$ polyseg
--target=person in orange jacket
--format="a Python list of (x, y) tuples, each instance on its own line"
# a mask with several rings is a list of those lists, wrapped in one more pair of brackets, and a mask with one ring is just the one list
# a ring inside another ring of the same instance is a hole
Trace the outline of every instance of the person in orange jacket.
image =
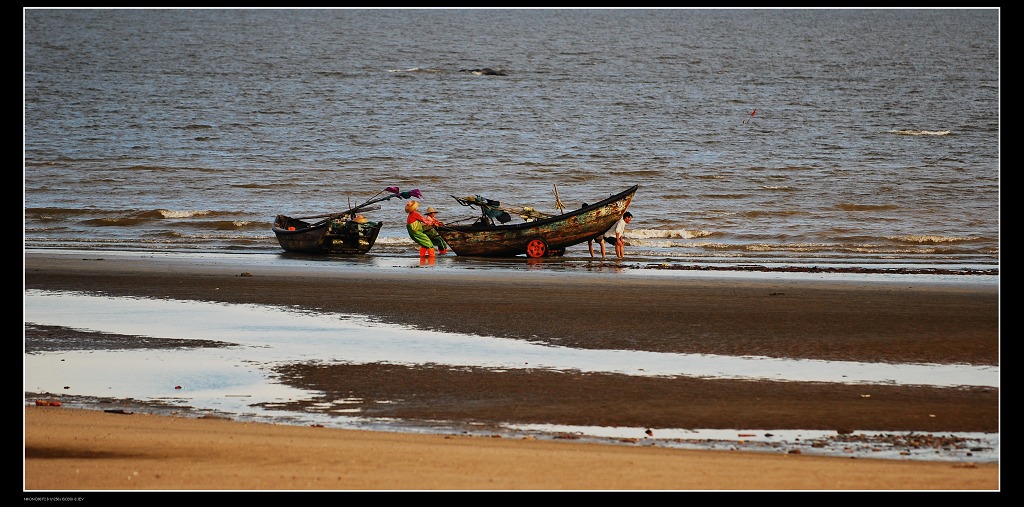
[(438, 247), (438, 254), (445, 255), (448, 249), (448, 245), (436, 230), (436, 227), (444, 225), (441, 221), (436, 218), (437, 210), (432, 207), (428, 207), (423, 222), (426, 227), (424, 231), (430, 238), (433, 243)]
[(410, 237), (414, 242), (420, 246), (420, 257), (435, 257), (434, 245), (431, 239), (425, 231), (425, 218), (417, 210), (419, 206), (418, 201), (410, 200), (405, 204), (405, 210), (408, 214), (407, 219), (407, 230)]

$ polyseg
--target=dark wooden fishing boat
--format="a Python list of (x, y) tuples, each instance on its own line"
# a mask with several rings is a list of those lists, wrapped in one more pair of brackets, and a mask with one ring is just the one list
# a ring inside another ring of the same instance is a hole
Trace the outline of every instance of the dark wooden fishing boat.
[(273, 226), (273, 230), (282, 248), (287, 252), (329, 254), (365, 254), (372, 248), (383, 224), (381, 221), (358, 221), (354, 218), (346, 216), (310, 223), (298, 218), (294, 218), (284, 215), (277, 215)]
[[(283, 214), (277, 215), (272, 227), (280, 245), (286, 252), (317, 254), (365, 254), (372, 248), (383, 225), (382, 221), (370, 221), (359, 213), (381, 207), (371, 207), (372, 204), (397, 197), (408, 198), (421, 196), (419, 190), (400, 192), (397, 187), (389, 187), (384, 190), (392, 195), (372, 198), (362, 204), (339, 213), (309, 217), (294, 218)], [(313, 223), (305, 221), (317, 218), (322, 219)]]
[(636, 185), (628, 189), (591, 205), (553, 216), (535, 212), (531, 207), (514, 211), (525, 218), (524, 222), (509, 224), (511, 217), (499, 202), (477, 196), (463, 198), (453, 197), (462, 205), (480, 207), (482, 217), (470, 225), (445, 225), (436, 227), (437, 231), (458, 256), (509, 257), (524, 255), (533, 258), (561, 255), (567, 247), (582, 243), (593, 239), (613, 226), (626, 211), (638, 189)]

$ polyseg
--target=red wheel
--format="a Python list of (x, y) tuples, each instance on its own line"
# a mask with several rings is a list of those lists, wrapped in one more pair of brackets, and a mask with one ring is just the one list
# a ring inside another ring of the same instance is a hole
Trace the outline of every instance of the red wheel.
[(544, 256), (547, 252), (547, 244), (541, 239), (533, 239), (527, 244), (526, 249), (527, 256), (531, 258), (539, 258)]

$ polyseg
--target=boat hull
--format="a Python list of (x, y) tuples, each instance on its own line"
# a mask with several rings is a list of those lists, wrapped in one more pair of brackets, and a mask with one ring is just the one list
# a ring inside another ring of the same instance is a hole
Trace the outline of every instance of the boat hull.
[(315, 224), (310, 224), (301, 220), (278, 214), (273, 226), (273, 230), (281, 247), (287, 252), (318, 254), (365, 254), (372, 248), (384, 223), (377, 221), (356, 222), (352, 220), (331, 220)]
[(592, 205), (552, 217), (514, 224), (482, 226), (476, 225), (452, 226), (441, 226), (435, 229), (458, 256), (511, 257), (525, 254), (529, 257), (541, 257), (561, 254), (565, 248), (591, 240), (609, 229), (619, 220), (630, 204), (639, 186), (635, 186)]

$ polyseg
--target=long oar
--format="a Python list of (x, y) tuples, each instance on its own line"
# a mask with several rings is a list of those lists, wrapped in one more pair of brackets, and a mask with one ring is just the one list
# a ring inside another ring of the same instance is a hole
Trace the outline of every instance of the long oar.
[[(358, 211), (365, 211), (378, 210), (382, 208), (382, 206), (366, 207), (362, 205), (358, 208), (354, 208), (340, 214), (342, 215), (347, 214)], [(299, 217), (294, 217), (297, 219), (304, 220), (329, 217), (332, 218), (340, 215), (336, 213), (331, 213), (329, 214), (323, 214), (311, 216)]]
[(422, 198), (422, 193), (417, 189), (400, 192), (398, 187), (388, 187), (384, 190), (392, 193), (390, 195), (372, 198), (365, 202), (357, 206), (342, 212), (336, 213), (325, 218), (312, 225), (312, 227), (318, 227), (332, 220), (345, 215), (349, 215), (365, 209), (371, 204), (391, 199), (396, 197), (407, 198), (413, 197)]

